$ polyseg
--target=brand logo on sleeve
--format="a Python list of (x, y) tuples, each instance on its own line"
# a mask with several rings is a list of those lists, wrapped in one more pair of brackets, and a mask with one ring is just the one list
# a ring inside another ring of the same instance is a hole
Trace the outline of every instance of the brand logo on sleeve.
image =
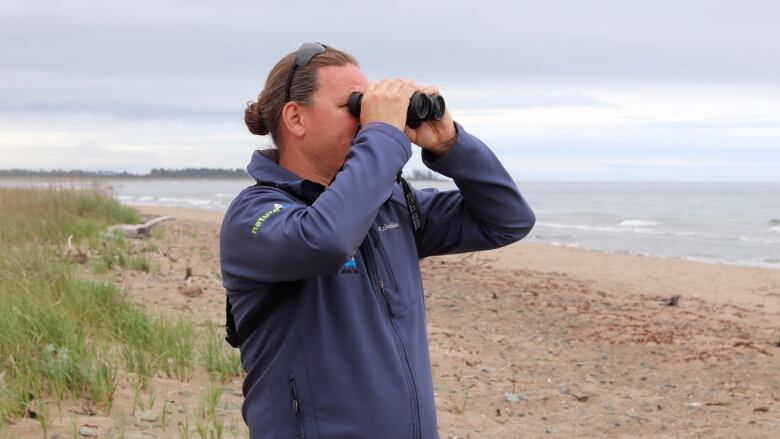
[(281, 204), (277, 203), (273, 205), (273, 209), (265, 213), (258, 218), (255, 223), (251, 231), (255, 235), (262, 227), (264, 223), (268, 218), (286, 208), (289, 207), (289, 204)]

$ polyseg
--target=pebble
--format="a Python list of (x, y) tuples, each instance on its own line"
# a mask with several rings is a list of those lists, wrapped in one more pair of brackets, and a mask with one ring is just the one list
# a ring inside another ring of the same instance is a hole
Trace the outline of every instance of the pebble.
[(526, 398), (518, 394), (511, 393), (507, 391), (504, 395), (505, 400), (508, 402), (512, 403), (516, 403), (520, 401), (524, 401), (527, 399)]
[(686, 404), (686, 407), (693, 409), (696, 409), (701, 408), (702, 404), (701, 402), (692, 402)]
[(82, 426), (79, 430), (78, 432), (81, 436), (86, 437), (95, 437), (96, 435), (96, 431), (91, 428), (86, 426)]
[(150, 422), (154, 422), (158, 420), (158, 416), (156, 413), (149, 411), (145, 411), (147, 412), (143, 412), (140, 416), (140, 421)]

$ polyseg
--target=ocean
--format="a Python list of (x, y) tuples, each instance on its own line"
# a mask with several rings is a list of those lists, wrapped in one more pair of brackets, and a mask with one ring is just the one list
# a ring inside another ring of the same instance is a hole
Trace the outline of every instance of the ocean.
[[(563, 247), (577, 247), (619, 253), (675, 257), (705, 262), (735, 264), (780, 269), (780, 183), (694, 183), (662, 182), (518, 182), (518, 186), (537, 216), (537, 224), (525, 240)], [(239, 191), (253, 183), (249, 180), (105, 180), (118, 199), (125, 203), (180, 207), (224, 211)], [(455, 185), (448, 181), (409, 181), (416, 188), (434, 187), (440, 190), (454, 189)], [(0, 185), (18, 184), (20, 180), (5, 180)]]

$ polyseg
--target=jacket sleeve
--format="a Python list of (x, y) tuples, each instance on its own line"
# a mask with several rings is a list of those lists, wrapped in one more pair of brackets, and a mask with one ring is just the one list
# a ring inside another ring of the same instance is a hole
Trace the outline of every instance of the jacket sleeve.
[(411, 155), (410, 142), (399, 129), (384, 123), (372, 123), (361, 129), (354, 140), (347, 160), (335, 179), (310, 207), (279, 189), (260, 186), (247, 189), (232, 203), (223, 221), (220, 240), (222, 269), (226, 282), (229, 278), (258, 282), (281, 282), (334, 273), (353, 256), (367, 234), (381, 206), (391, 195), (395, 176)]
[(441, 157), (424, 150), (422, 154), (423, 162), (431, 169), (453, 179), (459, 190), (439, 192), (434, 189), (414, 190), (423, 225), (422, 239), (418, 251), (419, 257), (493, 249), (518, 241), (528, 234), (535, 223), (535, 215), (520, 193), (515, 183), (496, 157), (484, 143), (468, 133), (456, 122), (457, 140), (447, 154)]

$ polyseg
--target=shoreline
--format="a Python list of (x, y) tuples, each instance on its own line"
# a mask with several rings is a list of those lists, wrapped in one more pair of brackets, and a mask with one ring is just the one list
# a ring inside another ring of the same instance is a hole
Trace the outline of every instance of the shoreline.
[[(590, 248), (579, 245), (565, 245), (555, 242), (532, 242), (524, 241), (524, 245), (549, 247), (565, 249), (578, 249), (603, 254), (619, 256), (643, 257), (666, 260), (670, 260), (700, 264), (731, 267), (757, 268), (767, 270), (780, 270), (780, 264), (767, 263), (750, 261), (733, 261), (693, 257), (638, 253), (627, 251), (613, 251)], [(220, 222), (225, 213), (221, 210), (202, 208), (180, 207), (130, 203), (122, 203), (149, 215), (158, 214), (162, 212), (171, 212), (164, 215), (174, 216), (178, 211), (182, 218), (197, 220), (203, 219), (209, 222)]]
[[(631, 294), (651, 294), (667, 296), (677, 295), (719, 303), (753, 308), (772, 313), (780, 313), (780, 270), (769, 268), (688, 260), (684, 258), (607, 252), (579, 247), (573, 248), (521, 241), (506, 247), (476, 253), (478, 257), (489, 261), (490, 268), (502, 270), (527, 269), (542, 273), (563, 273), (569, 276), (591, 282), (603, 289), (619, 289)], [(166, 215), (184, 220), (201, 222), (217, 225), (221, 224), (224, 212), (210, 210), (146, 205), (131, 205), (144, 215)], [(443, 260), (454, 260), (463, 258), (465, 254), (438, 256)]]

